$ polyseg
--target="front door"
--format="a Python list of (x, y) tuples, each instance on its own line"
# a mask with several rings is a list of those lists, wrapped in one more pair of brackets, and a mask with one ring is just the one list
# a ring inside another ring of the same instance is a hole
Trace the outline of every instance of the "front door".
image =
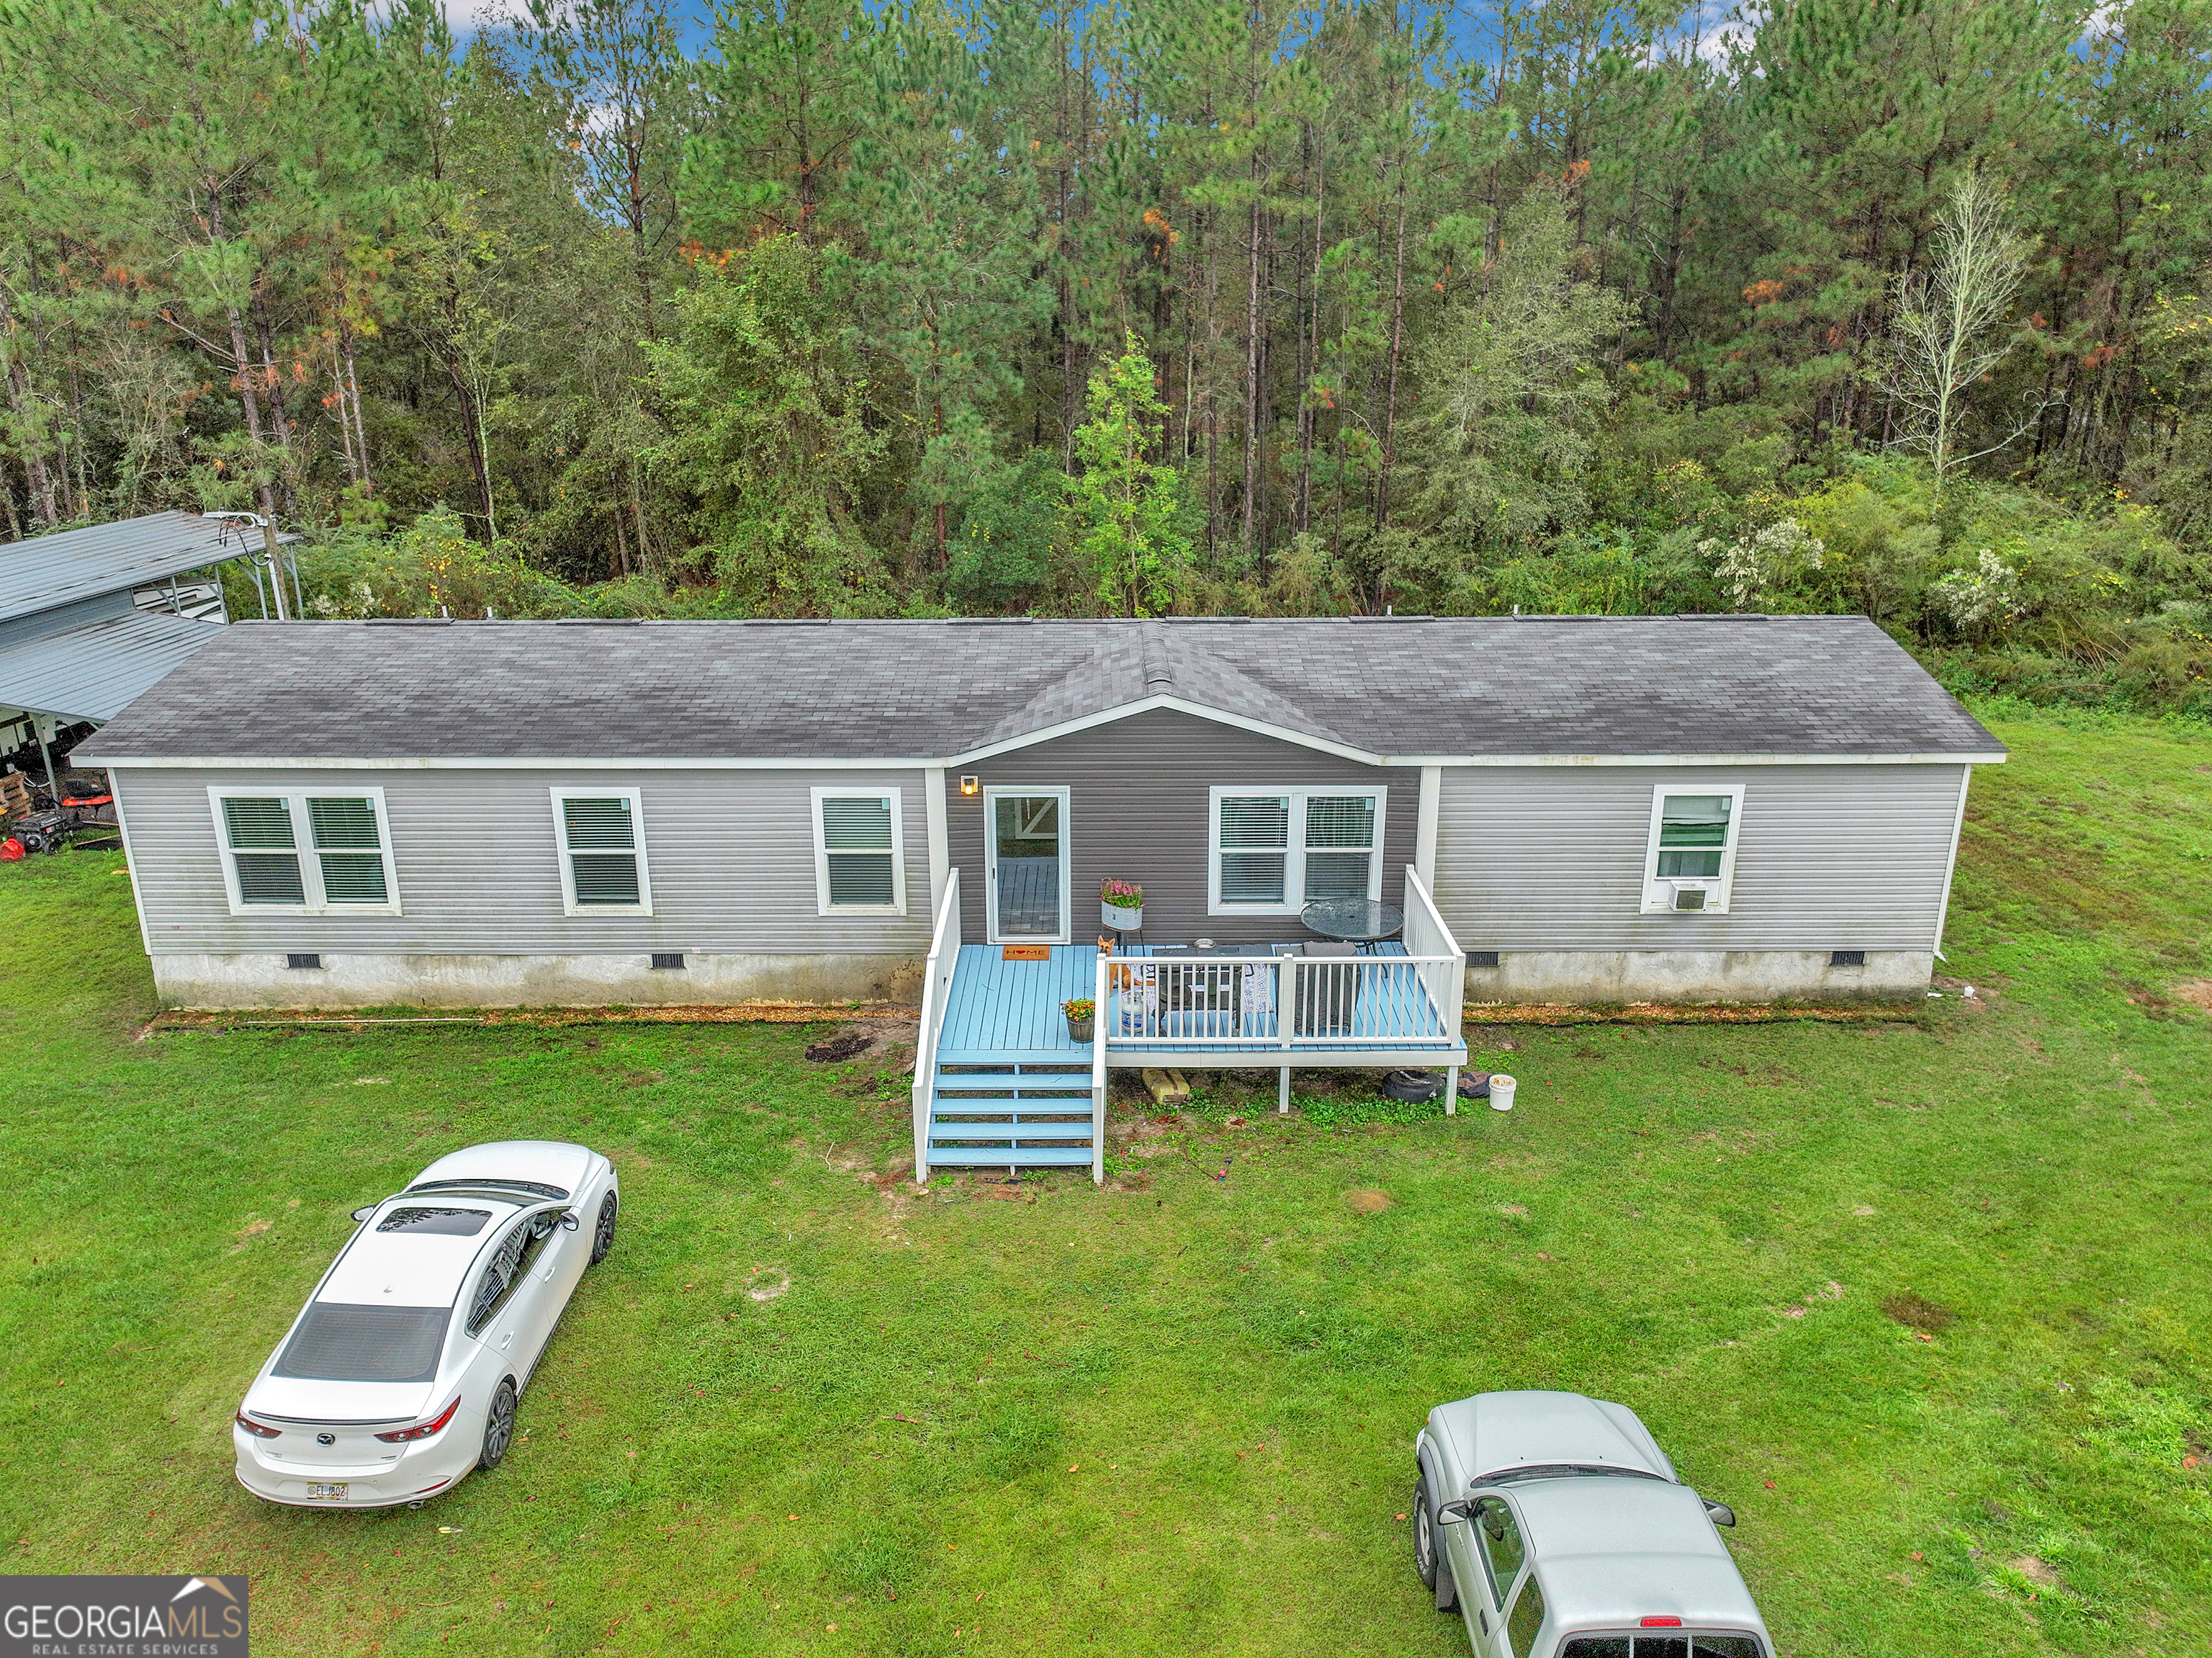
[(991, 942), (1023, 941), (1065, 943), (1069, 941), (1068, 847), (1068, 790), (1058, 789), (987, 791), (987, 873)]

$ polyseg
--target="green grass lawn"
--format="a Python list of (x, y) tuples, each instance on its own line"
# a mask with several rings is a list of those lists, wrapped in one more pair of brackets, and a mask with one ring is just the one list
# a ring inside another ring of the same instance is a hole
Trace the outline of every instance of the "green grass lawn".
[[(0, 869), (0, 1534), (13, 1570), (248, 1572), (262, 1653), (1446, 1654), (1468, 1650), (1461, 1626), (1430, 1609), (1408, 1558), (1409, 1441), (1430, 1404), (1488, 1388), (1556, 1386), (1626, 1401), (1693, 1484), (1739, 1511), (1732, 1546), (1786, 1655), (2202, 1654), (2212, 1610), (2212, 1301), (2206, 1015), (2175, 989), (2204, 975), (2212, 896), (2212, 740), (2110, 720), (1998, 722), (2015, 760), (1978, 776), (1949, 934), (1950, 972), (1988, 995), (1929, 1003), (1908, 1022), (1488, 1031), (1490, 1064), (1522, 1078), (1516, 1111), (1390, 1122), (1325, 1095), (1279, 1121), (1270, 1082), (1204, 1098), (1191, 1120), (1115, 1159), (1109, 1188), (1055, 1175), (1009, 1189), (951, 1178), (921, 1196), (890, 1175), (908, 1140), (899, 1056), (817, 1067), (800, 1051), (823, 1027), (502, 1025), (137, 1034), (153, 997), (117, 861), (80, 854)], [(507, 1464), (418, 1512), (300, 1512), (263, 1506), (232, 1483), (228, 1421), (244, 1387), (349, 1228), (348, 1213), (456, 1145), (515, 1135), (584, 1140), (620, 1164), (627, 1204), (617, 1253), (586, 1278), (526, 1402)]]

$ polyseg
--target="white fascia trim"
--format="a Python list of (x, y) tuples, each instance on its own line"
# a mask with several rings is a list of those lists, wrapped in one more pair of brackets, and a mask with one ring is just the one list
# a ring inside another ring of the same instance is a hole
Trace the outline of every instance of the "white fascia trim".
[(948, 758), (944, 763), (948, 766), (967, 765), (1158, 710), (1175, 711), (1362, 763), (1378, 765), (1394, 763), (1388, 757), (1337, 741), (1163, 694), (1125, 704), (972, 749)]
[(438, 771), (543, 770), (603, 771), (767, 770), (801, 771), (921, 771), (940, 762), (927, 759), (708, 757), (626, 759), (602, 755), (579, 757), (349, 757), (289, 758), (228, 756), (118, 758), (85, 762), (88, 768), (327, 770)]
[(2006, 753), (1576, 754), (1383, 755), (1161, 696), (952, 756), (939, 758), (683, 757), (679, 758), (518, 757), (278, 758), (243, 756), (100, 757), (84, 761), (94, 768), (447, 771), (556, 770), (601, 771), (769, 770), (774, 771), (919, 771), (969, 764), (1163, 707), (1364, 764), (1384, 767), (1482, 768), (1898, 765), (1978, 765), (2006, 763)]
[(2005, 753), (1767, 753), (1593, 754), (1581, 755), (1393, 756), (1379, 763), (1397, 766), (1434, 765), (1448, 768), (1738, 766), (1861, 765), (1966, 765), (2003, 763)]

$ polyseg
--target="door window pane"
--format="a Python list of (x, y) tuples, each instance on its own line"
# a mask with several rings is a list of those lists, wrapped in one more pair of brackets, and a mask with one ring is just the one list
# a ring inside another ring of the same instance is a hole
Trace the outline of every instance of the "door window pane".
[(1524, 1551), (1514, 1515), (1504, 1502), (1495, 1498), (1480, 1501), (1474, 1513), (1475, 1538), (1490, 1584), (1493, 1606), (1502, 1610), (1505, 1594), (1523, 1563)]
[(1057, 936), (1060, 930), (1062, 870), (1060, 865), (1060, 802), (1057, 796), (996, 796), (992, 804), (999, 930), (1001, 936)]
[(1544, 1605), (1535, 1576), (1532, 1573), (1524, 1582), (1513, 1604), (1507, 1624), (1507, 1634), (1511, 1658), (1529, 1658), (1544, 1618)]

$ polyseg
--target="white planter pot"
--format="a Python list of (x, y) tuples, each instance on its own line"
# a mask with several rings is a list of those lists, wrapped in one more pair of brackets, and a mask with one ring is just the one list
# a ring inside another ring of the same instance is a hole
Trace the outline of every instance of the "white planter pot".
[(1143, 906), (1122, 907), (1102, 902), (1102, 923), (1107, 928), (1120, 930), (1133, 930), (1140, 929), (1143, 923)]
[(1492, 1074), (1490, 1079), (1489, 1102), (1492, 1109), (1501, 1112), (1512, 1110), (1516, 1084), (1515, 1077), (1502, 1074)]

